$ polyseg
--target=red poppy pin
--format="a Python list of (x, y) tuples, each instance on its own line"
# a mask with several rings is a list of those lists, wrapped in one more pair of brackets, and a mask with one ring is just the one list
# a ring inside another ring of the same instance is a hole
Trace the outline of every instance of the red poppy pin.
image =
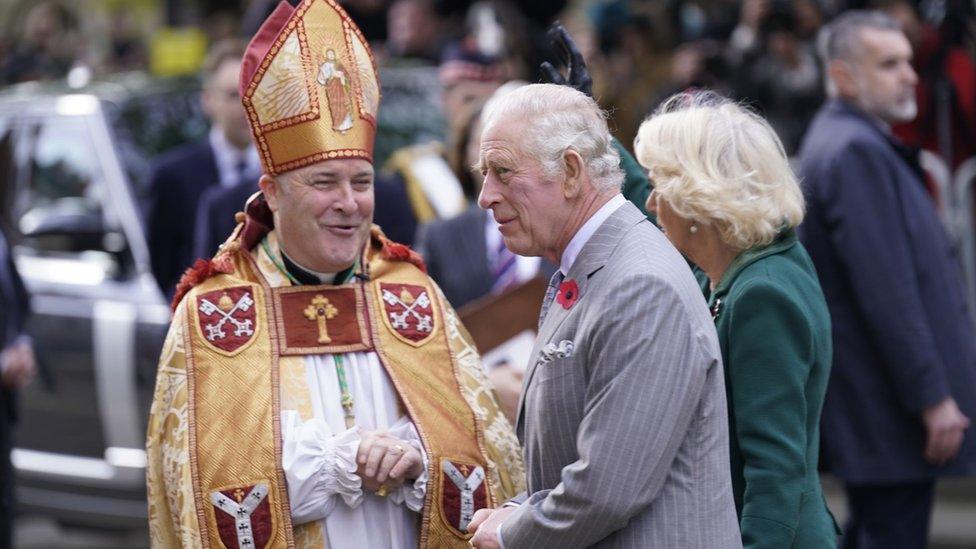
[(570, 309), (579, 298), (579, 290), (576, 280), (570, 279), (565, 281), (560, 285), (557, 296), (557, 302), (565, 309)]

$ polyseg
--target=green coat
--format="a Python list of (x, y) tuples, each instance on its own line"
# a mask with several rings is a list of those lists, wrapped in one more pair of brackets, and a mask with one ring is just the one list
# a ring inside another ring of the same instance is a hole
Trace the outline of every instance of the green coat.
[(745, 548), (816, 548), (835, 547), (838, 530), (824, 500), (817, 468), (819, 448), (819, 420), (829, 377), (832, 353), (830, 318), (813, 263), (792, 230), (783, 232), (771, 245), (744, 251), (734, 260), (713, 292), (709, 292), (707, 280), (702, 284), (715, 320), (724, 362), (729, 410), (731, 471), (734, 496)]

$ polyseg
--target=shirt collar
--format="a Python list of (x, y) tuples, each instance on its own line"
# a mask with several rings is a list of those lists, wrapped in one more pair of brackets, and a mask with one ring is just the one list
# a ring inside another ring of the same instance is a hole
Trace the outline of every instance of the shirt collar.
[(597, 230), (610, 216), (614, 212), (627, 201), (622, 194), (618, 193), (593, 214), (580, 228), (569, 242), (561, 257), (559, 269), (565, 277), (584, 246)]
[(218, 171), (221, 187), (232, 187), (238, 185), (237, 167), (243, 154), (246, 167), (244, 173), (247, 178), (257, 179), (260, 174), (260, 159), (253, 144), (243, 151), (239, 150), (228, 142), (223, 132), (216, 126), (212, 126), (208, 136), (209, 143), (213, 151)]

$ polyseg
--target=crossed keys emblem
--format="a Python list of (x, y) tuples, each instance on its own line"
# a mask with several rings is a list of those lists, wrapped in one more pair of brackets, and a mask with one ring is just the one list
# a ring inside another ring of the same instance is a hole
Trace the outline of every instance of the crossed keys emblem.
[(268, 494), (268, 484), (260, 483), (255, 486), (245, 495), (242, 489), (235, 490), (234, 495), (237, 500), (232, 499), (220, 491), (211, 492), (211, 502), (218, 509), (233, 518), (235, 522), (235, 532), (238, 546), (242, 549), (253, 548), (257, 546), (253, 531), (251, 517), (259, 505), (264, 501)]
[(228, 321), (234, 326), (234, 337), (249, 336), (254, 334), (252, 320), (248, 318), (238, 320), (232, 316), (236, 311), (246, 312), (255, 304), (249, 292), (245, 292), (235, 303), (225, 291), (216, 304), (205, 298), (200, 299), (199, 312), (206, 317), (219, 317), (215, 323), (204, 325), (207, 339), (212, 342), (228, 337), (223, 328)]
[(432, 304), (425, 290), (416, 298), (404, 287), (399, 297), (385, 287), (382, 291), (382, 298), (389, 305), (394, 307), (398, 306), (403, 308), (403, 312), (388, 311), (393, 328), (399, 330), (405, 330), (409, 328), (407, 320), (410, 316), (417, 321), (416, 331), (430, 334), (433, 329), (433, 320), (431, 315), (420, 313), (417, 309), (426, 309)]
[(458, 490), (460, 494), (460, 507), (458, 531), (465, 532), (476, 510), (475, 507), (474, 494), (484, 481), (485, 477), (484, 469), (480, 466), (475, 467), (472, 472), (468, 475), (469, 467), (464, 465), (460, 466), (463, 472), (450, 461), (444, 460), (442, 464), (442, 471)]

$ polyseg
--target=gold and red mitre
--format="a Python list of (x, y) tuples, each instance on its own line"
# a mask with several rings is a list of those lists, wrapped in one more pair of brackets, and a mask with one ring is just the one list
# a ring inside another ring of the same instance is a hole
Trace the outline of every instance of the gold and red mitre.
[(282, 0), (252, 39), (245, 53), (240, 76), (240, 94), (265, 173), (274, 175), (330, 159), (360, 158), (372, 161), (380, 90), (375, 64), (371, 51), (359, 28), (334, 0), (305, 0), (296, 8)]

